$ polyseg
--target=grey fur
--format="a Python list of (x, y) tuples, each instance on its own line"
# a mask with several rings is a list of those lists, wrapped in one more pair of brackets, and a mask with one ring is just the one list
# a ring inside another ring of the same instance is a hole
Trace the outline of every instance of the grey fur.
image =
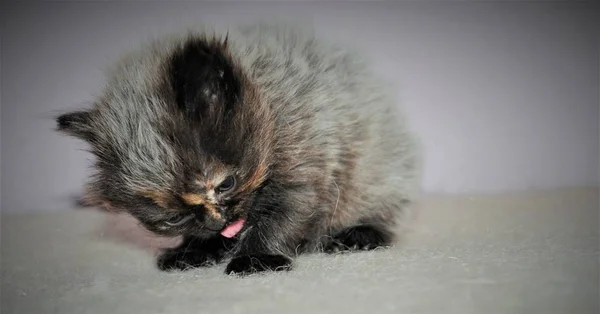
[[(356, 177), (352, 182), (357, 193), (346, 206), (347, 215), (356, 219), (367, 209), (375, 209), (372, 204), (378, 204), (377, 209), (395, 211), (406, 210), (405, 203), (410, 203), (418, 196), (421, 176), (421, 149), (416, 136), (411, 132), (407, 120), (400, 112), (392, 90), (386, 89), (387, 84), (370, 70), (365, 60), (358, 54), (339, 44), (335, 45), (319, 39), (312, 29), (295, 25), (261, 23), (244, 27), (237, 32), (230, 32), (233, 53), (261, 88), (261, 92), (276, 109), (277, 115), (281, 122), (280, 132), (292, 140), (284, 140), (286, 151), (308, 151), (315, 147), (325, 154), (325, 163), (314, 171), (324, 173), (327, 178), (329, 205), (324, 208), (328, 213), (333, 213), (338, 195), (337, 183), (331, 179), (332, 171), (343, 170), (341, 153), (352, 148), (359, 156)], [(305, 119), (313, 113), (313, 118)]]

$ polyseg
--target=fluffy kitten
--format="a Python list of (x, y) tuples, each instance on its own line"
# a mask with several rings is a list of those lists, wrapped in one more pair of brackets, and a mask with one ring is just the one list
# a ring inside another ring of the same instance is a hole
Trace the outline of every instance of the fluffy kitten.
[(396, 102), (359, 57), (317, 38), (310, 30), (289, 25), (260, 23), (231, 30), (219, 37), (211, 31), (199, 30), (155, 40), (125, 55), (108, 73), (108, 84), (92, 108), (63, 114), (57, 118), (58, 130), (88, 142), (97, 161), (87, 197), (96, 203), (126, 210), (151, 231), (166, 236), (184, 236), (180, 247), (167, 249), (158, 259), (159, 269), (169, 270), (213, 265), (229, 258), (226, 273), (247, 274), (268, 270), (291, 270), (293, 257), (301, 252), (367, 250), (393, 244), (397, 219), (417, 197), (420, 180), (420, 154), (417, 142), (396, 110)]

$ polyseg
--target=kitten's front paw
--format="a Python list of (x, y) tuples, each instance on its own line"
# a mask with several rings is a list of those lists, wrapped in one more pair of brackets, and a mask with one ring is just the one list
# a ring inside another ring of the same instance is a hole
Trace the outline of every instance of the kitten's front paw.
[(191, 268), (206, 267), (214, 265), (218, 260), (218, 256), (202, 251), (191, 251), (175, 250), (171, 249), (166, 251), (158, 257), (157, 264), (158, 268), (163, 271), (183, 270), (187, 270)]
[(250, 256), (239, 256), (232, 259), (228, 265), (225, 272), (227, 274), (235, 274), (243, 276), (266, 271), (287, 271), (292, 269), (292, 260), (282, 255), (252, 255)]

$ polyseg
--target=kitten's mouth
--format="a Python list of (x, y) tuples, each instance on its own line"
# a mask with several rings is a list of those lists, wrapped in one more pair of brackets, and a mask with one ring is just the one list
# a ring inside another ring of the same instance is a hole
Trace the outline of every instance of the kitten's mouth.
[(221, 235), (227, 238), (231, 238), (233, 237), (240, 232), (243, 227), (245, 223), (245, 219), (241, 218), (231, 223), (224, 227), (221, 231)]

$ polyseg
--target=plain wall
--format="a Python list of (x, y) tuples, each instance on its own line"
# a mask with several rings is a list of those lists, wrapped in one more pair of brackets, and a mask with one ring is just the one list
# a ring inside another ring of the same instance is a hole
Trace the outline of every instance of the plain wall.
[(325, 35), (348, 41), (374, 58), (376, 69), (397, 87), (399, 102), (411, 120), (413, 129), (420, 135), (426, 150), (426, 166), (423, 188), (428, 193), (475, 193), (599, 184), (599, 68), (597, 6), (580, 2), (351, 2), (305, 3), (193, 2), (20, 2), (7, 3), (3, 9), (2, 52), (1, 171), (2, 211), (69, 209), (70, 197), (79, 192), (88, 172), (91, 158), (84, 143), (54, 133), (54, 114), (86, 105), (101, 88), (103, 81), (102, 70), (122, 51), (152, 35), (163, 34), (198, 22), (220, 26), (270, 17), (289, 17), (314, 23)]

